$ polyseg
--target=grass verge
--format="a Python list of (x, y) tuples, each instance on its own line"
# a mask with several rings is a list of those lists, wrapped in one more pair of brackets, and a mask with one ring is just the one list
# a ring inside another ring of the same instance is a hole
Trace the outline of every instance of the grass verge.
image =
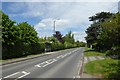
[(119, 65), (120, 61), (120, 60), (108, 58), (101, 60), (90, 61), (92, 62), (86, 63), (84, 70), (84, 72), (95, 76), (106, 78), (117, 78), (118, 79), (120, 75), (119, 72), (120, 74), (120, 67), (119, 69), (120, 63)]
[(105, 56), (105, 54), (103, 53), (98, 52), (93, 49), (89, 48), (85, 48), (84, 55), (87, 56)]

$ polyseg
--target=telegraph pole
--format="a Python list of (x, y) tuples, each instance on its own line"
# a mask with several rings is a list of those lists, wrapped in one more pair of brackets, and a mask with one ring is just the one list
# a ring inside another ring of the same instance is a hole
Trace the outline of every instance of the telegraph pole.
[(56, 24), (55, 26), (56, 20), (54, 20), (53, 29), (53, 33), (55, 33), (55, 28)]
[(53, 23), (53, 33), (55, 33), (56, 21), (61, 19), (56, 19), (58, 20), (54, 20)]

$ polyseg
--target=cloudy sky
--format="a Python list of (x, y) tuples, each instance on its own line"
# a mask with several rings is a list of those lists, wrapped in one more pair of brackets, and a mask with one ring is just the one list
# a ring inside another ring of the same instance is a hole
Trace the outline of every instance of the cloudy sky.
[(46, 0), (46, 2), (41, 0), (42, 1), (35, 0), (31, 0), (31, 2), (20, 0), (20, 2), (16, 2), (13, 0), (11, 0), (12, 2), (9, 0), (4, 0), (6, 1), (2, 2), (2, 11), (8, 15), (9, 15), (10, 19), (14, 20), (18, 23), (23, 22), (27, 22), (32, 25), (33, 25), (35, 29), (38, 33), (38, 36), (41, 37), (48, 36), (52, 36), (53, 32), (53, 22), (56, 21), (56, 30), (61, 32), (64, 35), (70, 31), (75, 35), (75, 39), (81, 41), (85, 41), (84, 37), (86, 36), (85, 31), (91, 23), (88, 18), (89, 17), (99, 12), (103, 11), (112, 12), (114, 13), (118, 11), (118, 2), (116, 1), (110, 1), (104, 0), (106, 1), (102, 2), (98, 0), (94, 0), (90, 2), (91, 1), (84, 1), (76, 2), (72, 0), (71, 1), (73, 2), (67, 2), (56, 0), (57, 1), (53, 0), (52, 2), (49, 2)]

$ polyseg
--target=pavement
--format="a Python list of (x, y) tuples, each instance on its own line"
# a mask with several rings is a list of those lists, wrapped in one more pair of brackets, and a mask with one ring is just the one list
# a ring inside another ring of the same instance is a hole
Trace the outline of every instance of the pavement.
[[(3, 64), (0, 68), (2, 68), (2, 78), (1, 76), (0, 80), (4, 80), (8, 78), (12, 78), (12, 80), (18, 80), (22, 78), (81, 78), (81, 75), (79, 74), (82, 68), (83, 60), (83, 56), (84, 48), (72, 48), (74, 49), (70, 49), (54, 52), (52, 53), (48, 53), (46, 54), (41, 57), (42, 56), (37, 56), (23, 59), (12, 61), (13, 62), (3, 63)], [(46, 55), (48, 56), (45, 56)]]

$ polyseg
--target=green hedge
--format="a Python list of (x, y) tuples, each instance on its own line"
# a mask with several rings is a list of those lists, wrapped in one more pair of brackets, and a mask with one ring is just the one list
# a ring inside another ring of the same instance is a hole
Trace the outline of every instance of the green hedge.
[(56, 43), (52, 43), (51, 46), (51, 51), (55, 51), (65, 49), (65, 48), (64, 44), (58, 42)]
[[(36, 43), (28, 44), (18, 43), (20, 44), (10, 45), (8, 46), (7, 44), (7, 46), (3, 44), (2, 48), (3, 46), (2, 53), (2, 59), (6, 59), (15, 58), (22, 57), (33, 54), (39, 54), (45, 51), (45, 43)], [(75, 44), (73, 44), (66, 42), (63, 44), (59, 42), (54, 42), (56, 43), (52, 43), (51, 46), (51, 51), (54, 51), (66, 49), (77, 47)]]
[(44, 43), (35, 43), (33, 44), (19, 44), (12, 46), (14, 45), (4, 46), (6, 45), (1, 46), (3, 47), (2, 52), (2, 59), (6, 59), (15, 58), (26, 56), (31, 54), (35, 54), (42, 53), (44, 51), (45, 47)]

